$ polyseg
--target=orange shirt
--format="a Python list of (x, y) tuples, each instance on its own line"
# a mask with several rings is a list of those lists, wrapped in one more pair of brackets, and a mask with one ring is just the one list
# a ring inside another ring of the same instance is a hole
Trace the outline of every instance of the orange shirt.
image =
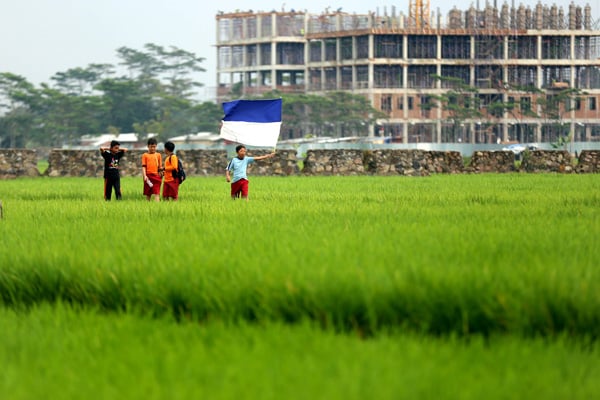
[(162, 162), (161, 155), (160, 153), (144, 153), (142, 157), (142, 166), (146, 168), (146, 174), (154, 174), (158, 175), (158, 172)]
[(176, 155), (172, 153), (172, 155), (166, 158), (165, 161), (165, 169), (164, 180), (165, 182), (169, 182), (174, 180), (173, 175), (173, 171), (177, 169), (178, 163), (178, 159)]

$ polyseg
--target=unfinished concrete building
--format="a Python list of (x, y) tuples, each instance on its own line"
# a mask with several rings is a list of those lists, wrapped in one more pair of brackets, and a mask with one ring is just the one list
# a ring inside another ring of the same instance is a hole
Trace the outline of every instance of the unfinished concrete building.
[[(499, 7), (488, 4), (481, 9), (477, 6), (464, 10), (452, 9), (444, 19), (439, 12), (418, 14), (411, 8), (407, 16), (393, 8), (382, 13), (352, 14), (339, 11), (314, 14), (306, 12), (286, 11), (221, 13), (217, 17), (217, 95), (220, 102), (235, 97), (252, 97), (268, 91), (321, 94), (327, 91), (347, 91), (367, 97), (374, 107), (385, 112), (388, 117), (365, 129), (364, 135), (386, 136), (399, 143), (446, 143), (555, 142), (569, 133), (576, 142), (600, 141), (600, 26), (593, 20), (591, 7), (572, 4), (566, 9), (539, 3), (533, 7), (505, 3)], [(456, 105), (473, 111), (458, 115)], [(296, 132), (290, 135), (301, 136), (312, 132)]]

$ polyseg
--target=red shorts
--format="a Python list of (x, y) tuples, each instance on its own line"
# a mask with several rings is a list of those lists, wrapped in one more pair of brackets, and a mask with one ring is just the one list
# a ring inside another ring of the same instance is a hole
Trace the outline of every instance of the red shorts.
[(243, 179), (238, 180), (238, 181), (231, 183), (231, 197), (234, 198), (244, 197), (244, 198), (248, 196), (248, 180), (244, 179)]
[(162, 181), (162, 177), (160, 175), (156, 174), (147, 174), (148, 179), (152, 182), (153, 186), (154, 187), (150, 187), (147, 183), (148, 182), (144, 182), (144, 186), (143, 191), (144, 196), (156, 195), (160, 195), (160, 189)]
[(163, 184), (163, 188), (162, 197), (165, 198), (169, 198), (178, 199), (178, 193), (179, 183), (176, 179), (171, 181), (165, 181)]

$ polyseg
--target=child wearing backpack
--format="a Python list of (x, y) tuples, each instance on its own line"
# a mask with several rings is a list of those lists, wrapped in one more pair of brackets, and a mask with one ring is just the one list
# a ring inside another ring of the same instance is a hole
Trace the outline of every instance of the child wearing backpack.
[(173, 153), (175, 148), (174, 143), (167, 141), (164, 145), (165, 157), (163, 190), (162, 194), (163, 200), (170, 200), (177, 201), (180, 182), (178, 175), (178, 169), (179, 161), (176, 155)]

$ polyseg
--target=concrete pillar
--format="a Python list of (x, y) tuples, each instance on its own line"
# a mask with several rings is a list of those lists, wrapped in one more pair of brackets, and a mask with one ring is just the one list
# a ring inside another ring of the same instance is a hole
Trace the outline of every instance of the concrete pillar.
[[(337, 37), (336, 42), (336, 90), (341, 90), (342, 87), (341, 82), (341, 69), (340, 65), (342, 57), (341, 56), (341, 39)], [(339, 20), (338, 23), (339, 25)]]
[[(271, 69), (271, 88), (276, 91), (277, 88), (277, 78), (276, 71), (275, 67), (277, 58), (277, 43), (273, 42), (271, 44), (271, 63), (270, 61)], [(278, 31), (276, 13), (271, 13), (271, 21), (272, 31), (271, 36), (274, 37)]]
[(534, 132), (535, 142), (541, 142), (541, 123), (539, 122), (535, 124), (534, 128)]
[[(373, 63), (370, 62), (368, 65), (368, 87), (371, 91), (372, 90), (374, 86), (374, 68)], [(374, 58), (374, 35), (369, 35), (369, 43), (368, 56), (370, 60)]]

